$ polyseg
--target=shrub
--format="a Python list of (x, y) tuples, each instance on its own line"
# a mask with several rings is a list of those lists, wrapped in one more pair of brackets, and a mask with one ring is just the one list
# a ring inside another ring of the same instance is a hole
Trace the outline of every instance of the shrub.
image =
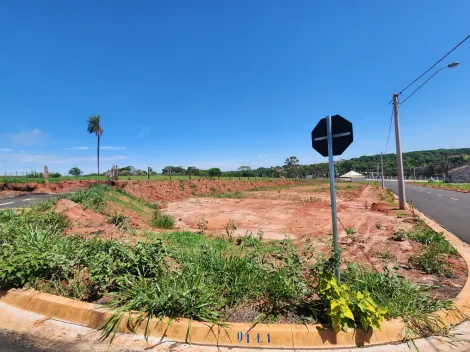
[(202, 217), (197, 220), (197, 226), (201, 234), (203, 234), (207, 231), (208, 227), (208, 222), (203, 215)]
[(155, 227), (160, 228), (169, 229), (174, 228), (175, 223), (175, 219), (171, 216), (167, 214), (163, 214), (159, 209), (155, 209), (153, 218), (151, 221), (151, 225)]
[(130, 221), (128, 217), (121, 213), (116, 213), (114, 214), (109, 216), (108, 219), (108, 223), (113, 224), (119, 228), (124, 229), (128, 229), (129, 227), (129, 223)]

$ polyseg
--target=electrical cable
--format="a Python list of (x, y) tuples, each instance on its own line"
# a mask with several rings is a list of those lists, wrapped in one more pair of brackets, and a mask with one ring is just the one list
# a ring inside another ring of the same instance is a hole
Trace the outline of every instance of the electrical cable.
[(400, 103), (399, 104), (400, 106), (404, 104), (406, 101), (407, 100), (412, 96), (423, 86), (430, 80), (438, 73), (444, 68), (448, 66), (446, 66), (438, 70), (432, 75), (423, 83), (409, 95)]
[(439, 60), (427, 70), (412, 82), (403, 89), (397, 94), (402, 95), (402, 93), (412, 85), (426, 74), (437, 65), (450, 54), (455, 50), (468, 39), (470, 38), (470, 35), (469, 35), (459, 43), (452, 49), (447, 53)]
[(388, 145), (391, 132), (393, 117), (393, 107), (392, 110), (390, 118), (389, 132), (388, 133), (387, 141), (386, 145), (384, 149), (384, 154), (387, 149)]

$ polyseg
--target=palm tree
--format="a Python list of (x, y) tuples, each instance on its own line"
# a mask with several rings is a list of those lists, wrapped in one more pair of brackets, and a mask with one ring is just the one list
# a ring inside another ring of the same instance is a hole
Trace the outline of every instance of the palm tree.
[(100, 141), (100, 137), (101, 137), (103, 133), (103, 129), (100, 124), (100, 115), (93, 115), (89, 117), (88, 121), (88, 125), (87, 132), (91, 134), (95, 134), (97, 137), (97, 158), (98, 172), (98, 176), (100, 175), (99, 160)]

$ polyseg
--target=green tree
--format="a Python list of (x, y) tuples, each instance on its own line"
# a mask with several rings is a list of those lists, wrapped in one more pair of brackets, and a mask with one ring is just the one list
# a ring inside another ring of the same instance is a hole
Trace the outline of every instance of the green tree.
[(74, 167), (70, 169), (68, 173), (72, 176), (80, 176), (82, 173), (82, 169), (81, 171), (78, 167)]
[(100, 166), (99, 157), (100, 143), (100, 139), (103, 133), (103, 129), (100, 124), (100, 115), (93, 115), (89, 117), (88, 121), (88, 125), (87, 129), (88, 133), (97, 135), (97, 157), (98, 175), (100, 175)]
[(293, 177), (297, 175), (297, 170), (299, 166), (299, 161), (296, 156), (291, 156), (285, 160), (285, 164), (284, 168), (288, 171), (288, 175), (289, 177)]
[(209, 176), (213, 177), (218, 176), (220, 176), (221, 172), (220, 168), (212, 168), (208, 170), (208, 172)]

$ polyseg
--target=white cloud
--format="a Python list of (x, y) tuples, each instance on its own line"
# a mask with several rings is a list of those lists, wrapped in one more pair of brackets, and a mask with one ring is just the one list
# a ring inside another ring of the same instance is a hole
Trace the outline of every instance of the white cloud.
[(260, 155), (256, 157), (258, 158), (264, 158), (269, 156), (271, 156), (267, 154), (265, 155)]
[(64, 148), (67, 150), (88, 150), (91, 148), (84, 146), (78, 146), (74, 147)]
[(13, 150), (14, 149), (4, 148), (0, 148), (0, 152), (12, 152)]
[(22, 132), (15, 134), (9, 134), (8, 136), (12, 144), (16, 146), (32, 146), (39, 145), (45, 143), (48, 138), (48, 134), (42, 131), (35, 127), (32, 131), (28, 132)]
[(152, 127), (151, 126), (147, 126), (140, 130), (136, 137), (137, 138), (141, 138), (145, 137), (149, 134), (152, 129)]
[(103, 150), (122, 150), (127, 149), (127, 147), (121, 146), (101, 146), (100, 149)]

